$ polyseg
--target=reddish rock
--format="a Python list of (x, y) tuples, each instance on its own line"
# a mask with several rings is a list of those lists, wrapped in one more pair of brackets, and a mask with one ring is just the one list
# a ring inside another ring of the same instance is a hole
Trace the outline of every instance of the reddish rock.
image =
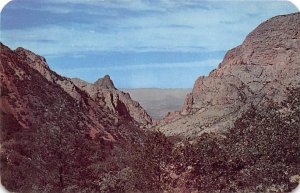
[(94, 84), (94, 86), (99, 87), (97, 88), (108, 89), (116, 89), (112, 80), (111, 80), (109, 75), (105, 75), (104, 77), (97, 80)]
[(120, 91), (116, 89), (112, 81), (108, 75), (107, 75), (102, 78), (97, 80), (94, 84), (90, 84), (84, 81), (77, 78), (73, 79), (72, 80), (75, 85), (89, 94), (93, 100), (100, 104), (105, 106), (111, 111), (130, 120), (131, 119), (142, 125), (147, 127), (151, 127), (153, 122), (151, 117), (147, 113), (140, 105), (139, 103), (131, 99), (130, 94)]
[[(45, 59), (41, 56), (37, 55), (30, 51), (23, 48), (17, 48), (15, 52), (18, 54), (20, 58), (24, 61), (32, 68), (36, 70), (49, 81), (53, 83), (57, 84), (66, 92), (76, 100), (82, 103), (87, 106), (94, 106), (96, 109), (99, 104), (102, 107), (107, 108), (113, 112), (118, 114), (128, 119), (132, 119), (143, 125), (150, 127), (152, 123), (152, 119), (140, 105), (135, 101), (133, 101), (127, 93), (124, 93), (116, 89), (113, 82), (108, 75), (104, 76), (104, 77), (97, 80), (94, 84), (90, 84), (81, 80), (76, 78), (72, 79), (59, 76), (58, 74), (51, 70), (47, 64)], [(85, 100), (81, 97), (83, 92), (87, 92), (87, 94), (91, 96), (93, 100), (96, 100), (96, 103), (89, 98)]]
[(179, 111), (174, 111), (176, 112), (168, 112), (160, 122), (160, 124), (166, 124), (177, 119), (178, 118), (180, 118), (180, 114), (181, 115)]
[[(115, 89), (111, 80), (107, 77), (93, 85), (88, 86), (94, 92), (89, 92), (74, 84), (72, 80), (61, 76), (50, 70), (44, 58), (22, 48), (13, 51), (1, 43), (0, 48), (1, 59), (0, 64), (0, 88), (1, 92), (0, 99), (0, 127), (1, 133), (0, 137), (1, 147), (0, 155), (1, 184), (11, 192), (106, 192), (112, 188), (111, 182), (106, 179), (107, 175), (121, 182), (113, 188), (117, 190), (119, 185), (124, 187), (123, 180), (128, 184), (140, 181), (125, 178), (132, 170), (134, 161), (131, 157), (135, 147), (142, 147), (147, 132), (139, 127), (146, 127), (141, 123), (143, 118), (147, 116), (142, 110), (138, 103), (131, 100), (129, 95)], [(132, 185), (125, 185), (132, 192), (139, 191)], [(144, 122), (149, 123), (151, 119)], [(135, 112), (136, 108), (140, 112)], [(120, 175), (115, 174), (120, 171)]]
[(218, 68), (212, 71), (208, 77), (201, 76), (196, 81), (192, 93), (188, 94), (181, 113), (182, 117), (160, 128), (166, 135), (176, 135), (197, 136), (204, 132), (213, 131), (223, 131), (232, 126), (235, 120), (252, 105), (262, 105), (269, 100), (280, 102), (286, 99), (286, 87), (290, 88), (299, 87), (300, 81), (300, 71), (299, 67), (300, 57), (300, 14), (296, 13), (283, 16), (279, 16), (272, 18), (261, 24), (252, 32), (248, 35), (242, 45), (236, 47), (228, 51)]

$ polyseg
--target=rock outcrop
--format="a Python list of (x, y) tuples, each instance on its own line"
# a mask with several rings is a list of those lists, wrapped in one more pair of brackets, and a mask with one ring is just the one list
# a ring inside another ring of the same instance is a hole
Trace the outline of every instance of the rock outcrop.
[(29, 66), (37, 71), (44, 77), (49, 81), (55, 84), (57, 84), (61, 86), (66, 92), (76, 100), (81, 100), (82, 91), (79, 90), (72, 82), (69, 78), (64, 77), (60, 76), (55, 72), (50, 69), (47, 63), (45, 58), (34, 53), (29, 50), (20, 47), (15, 50), (15, 52), (22, 61), (26, 62)]
[(192, 93), (187, 95), (181, 114), (181, 118), (173, 121), (167, 124), (163, 123), (159, 127), (161, 131), (168, 135), (173, 135), (196, 136), (204, 132), (216, 131), (221, 132), (233, 126), (235, 120), (252, 105), (256, 106), (265, 104), (270, 100), (277, 102), (283, 101), (286, 97), (287, 88), (299, 87), (300, 81), (300, 14), (297, 13), (288, 15), (275, 17), (263, 23), (247, 36), (243, 44), (227, 52), (224, 59), (216, 70), (213, 70), (208, 77), (199, 77), (196, 81)]
[[(104, 77), (97, 80), (94, 84), (90, 84), (81, 80), (76, 78), (72, 79), (59, 76), (58, 74), (51, 70), (47, 64), (45, 59), (41, 56), (37, 55), (30, 51), (23, 48), (17, 48), (15, 52), (25, 62), (32, 68), (36, 70), (49, 81), (60, 86), (66, 92), (76, 100), (82, 103), (87, 106), (95, 106), (100, 105), (100, 107), (107, 108), (113, 112), (125, 117), (136, 121), (144, 126), (150, 127), (152, 123), (152, 119), (140, 105), (135, 101), (131, 100), (129, 94), (118, 91), (115, 87), (113, 82), (108, 75), (104, 76)], [(92, 101), (89, 97), (85, 102), (82, 96), (84, 91), (85, 92), (92, 97)], [(96, 100), (96, 105), (95, 103), (93, 100)]]
[(205, 133), (195, 139), (187, 138), (185, 142), (180, 143), (174, 152), (179, 151), (173, 164), (171, 170), (176, 171), (176, 175), (170, 176), (172, 183), (178, 184), (168, 192), (278, 192), (290, 192), (299, 185), (300, 161), (299, 163), (300, 151), (300, 138), (299, 134), (300, 122), (300, 86), (297, 89), (287, 89), (287, 99), (279, 103), (269, 101), (268, 105), (260, 106), (252, 106), (239, 118), (234, 122), (234, 126), (225, 133)]
[(91, 98), (98, 103), (107, 107), (112, 112), (124, 117), (128, 119), (132, 119), (138, 122), (142, 126), (150, 127), (152, 124), (152, 119), (147, 113), (140, 105), (138, 102), (132, 100), (129, 94), (116, 89), (112, 81), (108, 75), (105, 75), (104, 77), (97, 80), (94, 84), (90, 84), (84, 81), (77, 78), (72, 79), (73, 83), (82, 90), (88, 93)]
[(116, 89), (112, 80), (111, 80), (109, 75), (105, 75), (104, 77), (97, 80), (94, 84), (94, 86), (98, 87), (96, 88), (109, 89)]
[(134, 178), (127, 178), (127, 176), (140, 173), (134, 166), (136, 157), (133, 156), (145, 142), (147, 131), (138, 127), (145, 127), (132, 117), (128, 112), (139, 107), (138, 103), (132, 101), (127, 108), (123, 102), (131, 101), (129, 96), (115, 89), (109, 77), (105, 77), (101, 84), (90, 85), (92, 91), (94, 89), (96, 98), (90, 96), (89, 92), (76, 86), (71, 79), (63, 77), (50, 70), (44, 58), (22, 48), (12, 50), (1, 43), (0, 48), (1, 59), (0, 64), (0, 123), (0, 139), (1, 147), (0, 152), (1, 184), (10, 191), (15, 192), (106, 192), (113, 190), (124, 189), (128, 192), (144, 191), (145, 187), (136, 188), (137, 184), (141, 184), (141, 180)]
[[(0, 126), (1, 132), (1, 183), (9, 190), (15, 192), (66, 192), (65, 188), (75, 184), (79, 185), (80, 176), (92, 171), (86, 168), (89, 163), (102, 160), (101, 156), (105, 156), (104, 151), (100, 150), (101, 144), (111, 144), (116, 142), (117, 136), (111, 130), (118, 127), (115, 120), (121, 120), (121, 117), (117, 117), (109, 111), (103, 108), (94, 108), (91, 100), (86, 93), (79, 90), (76, 95), (80, 96), (80, 100), (73, 96), (58, 83), (60, 83), (68, 80), (50, 71), (43, 58), (22, 49), (14, 51), (2, 44), (0, 45), (1, 53), (0, 73), (1, 87), (0, 108), (1, 122)], [(99, 153), (99, 157), (92, 157), (97, 150)], [(105, 151), (110, 149), (105, 146)], [(85, 151), (77, 151), (83, 149)]]

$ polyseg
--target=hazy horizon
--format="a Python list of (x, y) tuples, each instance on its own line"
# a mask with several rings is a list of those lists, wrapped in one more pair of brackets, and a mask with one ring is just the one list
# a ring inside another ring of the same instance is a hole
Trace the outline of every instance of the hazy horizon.
[(69, 77), (77, 77), (88, 82), (93, 82), (107, 74), (111, 76), (117, 88), (125, 89), (140, 88), (192, 88), (195, 80), (201, 75), (207, 75), (212, 70), (217, 67), (228, 50), (242, 43), (246, 36), (250, 32), (262, 22), (274, 16), (298, 11), (296, 7), (288, 1), (228, 1), (224, 2), (210, 1), (188, 1), (184, 2), (174, 1), (127, 1), (68, 0), (64, 2), (57, 0), (42, 1), (30, 0), (24, 1), (16, 0), (9, 3), (3, 10), (1, 14), (1, 42), (12, 48), (23, 47), (45, 57), (50, 67), (59, 74)]

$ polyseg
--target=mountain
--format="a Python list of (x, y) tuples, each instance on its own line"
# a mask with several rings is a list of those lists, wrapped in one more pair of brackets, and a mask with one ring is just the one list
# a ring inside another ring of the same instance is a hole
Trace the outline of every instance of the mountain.
[(193, 137), (198, 136), (206, 132), (224, 132), (229, 128), (233, 127), (235, 121), (253, 106), (262, 107), (267, 106), (269, 101), (281, 102), (287, 98), (287, 89), (292, 88), (299, 87), (300, 79), (300, 70), (299, 65), (300, 57), (300, 24), (299, 13), (275, 17), (261, 24), (247, 36), (242, 45), (238, 46), (227, 52), (224, 59), (216, 70), (213, 70), (207, 77), (202, 76), (197, 79), (194, 85), (192, 92), (187, 95), (183, 108), (179, 116), (175, 116), (173, 120), (160, 124), (159, 129), (167, 135), (179, 135)]
[(139, 102), (142, 107), (148, 112), (151, 117), (157, 120), (159, 120), (163, 118), (168, 112), (179, 111), (181, 110), (185, 97), (191, 90), (192, 89), (168, 89), (148, 88), (142, 88), (138, 89), (122, 89), (123, 91), (128, 92), (133, 99)]
[[(116, 117), (108, 111), (103, 108), (89, 108), (96, 104), (88, 98), (87, 94), (78, 89), (71, 84), (71, 81), (58, 75), (49, 69), (45, 62), (45, 59), (21, 48), (13, 51), (1, 43), (1, 68), (0, 68), (1, 80), (1, 182), (8, 190), (16, 192), (39, 192), (43, 189), (53, 192), (59, 192), (66, 187), (77, 184), (81, 175), (90, 170), (85, 168), (92, 158), (87, 156), (96, 151), (95, 146), (100, 146), (104, 142), (109, 144), (116, 140), (107, 127), (111, 129), (116, 126)], [(104, 154), (99, 152), (99, 157), (94, 159), (99, 161)], [(78, 151), (78, 149), (85, 149), (85, 151)], [(99, 140), (90, 140), (93, 139), (99, 138)], [(86, 160), (82, 160), (83, 156)]]
[(152, 124), (152, 120), (150, 116), (142, 109), (138, 103), (132, 100), (128, 94), (122, 92), (117, 90), (114, 85), (112, 81), (108, 75), (98, 80), (92, 85), (78, 79), (62, 78), (57, 78), (61, 76), (50, 70), (44, 58), (35, 54), (30, 51), (23, 48), (17, 48), (15, 52), (23, 58), (32, 68), (36, 70), (48, 80), (59, 85), (71, 96), (75, 99), (80, 101), (82, 97), (80, 93), (84, 92), (92, 97), (93, 102), (97, 102), (99, 104), (93, 104), (95, 107), (99, 105), (110, 110), (111, 111), (129, 119), (133, 119), (144, 126), (148, 126)]
[(201, 76), (195, 82), (192, 92), (188, 94), (181, 112), (174, 112), (167, 115), (156, 128), (172, 139), (177, 139), (172, 155), (173, 159), (171, 163), (171, 179), (168, 187), (171, 192), (291, 192), (300, 182), (300, 137), (299, 133), (300, 123), (300, 13), (278, 16), (264, 22), (248, 35), (242, 44), (227, 52), (224, 59), (217, 69), (212, 71), (207, 77)]
[(170, 163), (171, 178), (168, 184), (169, 192), (241, 192), (290, 192), (299, 186), (300, 180), (300, 137), (299, 133), (300, 123), (300, 87), (286, 90), (287, 98), (280, 103), (269, 101), (268, 105), (260, 106), (252, 106), (240, 117), (235, 121), (233, 126), (223, 133), (215, 132), (205, 133), (195, 138), (191, 136), (177, 142), (171, 156), (175, 159)]
[(98, 87), (104, 89), (116, 89), (113, 82), (110, 78), (109, 75), (105, 75), (104, 77), (97, 80), (94, 84), (97, 88)]
[(77, 78), (73, 78), (72, 81), (76, 86), (88, 93), (89, 96), (98, 103), (104, 105), (109, 108), (109, 110), (115, 113), (128, 119), (133, 119), (141, 125), (149, 128), (152, 124), (152, 119), (147, 113), (140, 105), (138, 102), (132, 100), (129, 94), (116, 89), (108, 74), (102, 78), (98, 79), (94, 84), (90, 84), (84, 81)]
[[(0, 76), (1, 80), (0, 114), (1, 120), (1, 182), (9, 191), (20, 192), (108, 192), (122, 188), (127, 191), (134, 192), (147, 189), (151, 190), (152, 186), (144, 184), (145, 174), (135, 165), (141, 163), (140, 156), (135, 156), (134, 152), (140, 152), (145, 140), (152, 134), (143, 129), (147, 124), (151, 123), (151, 119), (146, 120), (142, 118), (147, 115), (137, 102), (132, 101), (129, 95), (115, 89), (112, 82), (107, 76), (92, 85), (85, 83), (94, 92), (88, 92), (79, 85), (75, 84), (71, 79), (60, 76), (49, 68), (44, 58), (24, 48), (11, 49), (1, 43), (0, 47), (1, 51)], [(118, 184), (111, 183), (118, 180)], [(131, 174), (131, 178), (126, 177)]]

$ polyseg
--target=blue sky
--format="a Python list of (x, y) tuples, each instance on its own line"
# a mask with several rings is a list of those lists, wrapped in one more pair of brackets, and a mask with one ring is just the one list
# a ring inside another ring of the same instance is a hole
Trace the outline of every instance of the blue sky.
[(1, 14), (1, 41), (13, 49), (20, 47), (24, 47), (44, 56), (51, 68), (60, 74), (69, 77), (78, 77), (92, 83), (106, 74), (110, 75), (118, 88), (139, 88), (143, 87), (176, 88), (191, 88), (196, 78), (201, 75), (206, 75), (220, 63), (226, 51), (242, 43), (248, 33), (265, 20), (277, 15), (290, 13), (299, 11), (292, 4), (286, 1), (201, 1), (189, 0), (185, 1), (173, 0), (126, 0), (120, 1), (96, 0), (14, 0), (5, 7)]

